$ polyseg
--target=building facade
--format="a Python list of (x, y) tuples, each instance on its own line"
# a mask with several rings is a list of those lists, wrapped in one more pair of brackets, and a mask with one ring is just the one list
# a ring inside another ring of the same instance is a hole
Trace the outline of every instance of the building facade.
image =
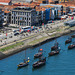
[(2, 9), (0, 9), (0, 27), (2, 27), (4, 22), (4, 11), (3, 13)]
[(4, 10), (4, 24), (7, 25), (11, 23), (11, 12), (6, 10), (5, 12)]
[(36, 24), (36, 13), (35, 9), (33, 9), (25, 7), (17, 7), (13, 9), (11, 13), (11, 24), (15, 24), (23, 26), (31, 26)]
[(46, 22), (45, 18), (46, 20), (46, 12), (45, 11), (41, 11), (42, 13), (42, 23), (45, 23)]
[(66, 7), (63, 6), (63, 14), (68, 14), (70, 12), (70, 8), (68, 6)]

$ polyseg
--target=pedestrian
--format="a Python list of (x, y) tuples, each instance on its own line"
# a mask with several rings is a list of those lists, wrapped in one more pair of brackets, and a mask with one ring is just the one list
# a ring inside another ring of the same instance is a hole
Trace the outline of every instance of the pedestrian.
[(4, 46), (4, 43), (3, 44)]
[(2, 43), (2, 40), (1, 41)]
[(52, 28), (51, 26), (50, 28)]
[(6, 45), (6, 40), (5, 43)]
[(27, 36), (29, 35), (27, 34), (26, 34)]
[(38, 29), (37, 32), (39, 32)]

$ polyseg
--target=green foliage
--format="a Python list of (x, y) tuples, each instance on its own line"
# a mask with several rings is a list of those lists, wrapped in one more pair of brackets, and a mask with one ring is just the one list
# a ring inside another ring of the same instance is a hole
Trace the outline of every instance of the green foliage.
[(6, 50), (12, 49), (18, 46), (23, 45), (25, 44), (22, 42), (20, 42), (6, 47), (0, 49), (1, 52), (8, 51)]
[(47, 38), (49, 37), (47, 36), (45, 37), (43, 37), (30, 42), (28, 43), (31, 45), (33, 45), (42, 41), (46, 39)]

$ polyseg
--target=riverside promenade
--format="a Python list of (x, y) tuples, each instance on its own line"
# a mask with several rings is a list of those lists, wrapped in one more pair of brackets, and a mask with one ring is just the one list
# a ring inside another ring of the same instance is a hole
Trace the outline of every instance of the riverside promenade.
[[(75, 27), (64, 26), (64, 22), (62, 19), (61, 21), (52, 23), (53, 24), (47, 24), (47, 28), (45, 30), (44, 26), (42, 26), (42, 30), (37, 33), (33, 33), (35, 34), (29, 36), (25, 38), (23, 38), (21, 39), (10, 43), (2, 46), (0, 48), (0, 59), (2, 59), (6, 57), (21, 51), (27, 48), (36, 46), (37, 44), (38, 46), (40, 42), (41, 44), (49, 40), (51, 40), (61, 36), (65, 34), (69, 33), (73, 31), (75, 31)], [(20, 45), (14, 46), (11, 48), (6, 48), (9, 47), (13, 45), (18, 44), (19, 43), (23, 43)]]

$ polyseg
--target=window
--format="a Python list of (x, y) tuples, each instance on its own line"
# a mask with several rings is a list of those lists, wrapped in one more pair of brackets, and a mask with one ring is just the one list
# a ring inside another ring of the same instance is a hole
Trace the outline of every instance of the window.
[(15, 21), (14, 19), (14, 23), (15, 25)]
[(30, 27), (30, 23), (29, 21), (29, 25)]
[(17, 17), (16, 18), (17, 20)]
[(16, 12), (15, 13), (16, 15)]
[(28, 14), (27, 12), (27, 16), (28, 18)]
[(28, 22), (28, 17), (27, 20)]
[(18, 13), (19, 12), (16, 12), (16, 16)]
[(22, 15), (24, 15), (24, 12), (22, 12)]
[(26, 23), (25, 21), (25, 25), (26, 27)]
[(30, 18), (29, 19), (30, 21)]
[(21, 11), (20, 14), (18, 15), (21, 15)]
[(19, 16), (18, 19), (19, 21)]
[(13, 15), (12, 18), (13, 20)]
[(16, 23), (17, 25), (17, 20)]
[(18, 16), (20, 14), (18, 11)]
[(13, 21), (12, 19), (12, 23), (13, 25)]
[(24, 16), (23, 19), (24, 21)]
[(20, 24), (21, 26), (21, 23)]
[(29, 14), (30, 16), (30, 13)]
[(21, 16), (20, 18), (21, 22), (23, 19)]
[(25, 14), (26, 16), (26, 11)]
[(18, 20), (18, 24), (19, 26), (19, 22)]
[(34, 19), (33, 20), (34, 22)]
[(25, 19), (26, 21), (26, 16)]
[(7, 13), (3, 14), (6, 15), (6, 14)]
[(12, 13), (13, 14), (14, 14), (13, 10)]

